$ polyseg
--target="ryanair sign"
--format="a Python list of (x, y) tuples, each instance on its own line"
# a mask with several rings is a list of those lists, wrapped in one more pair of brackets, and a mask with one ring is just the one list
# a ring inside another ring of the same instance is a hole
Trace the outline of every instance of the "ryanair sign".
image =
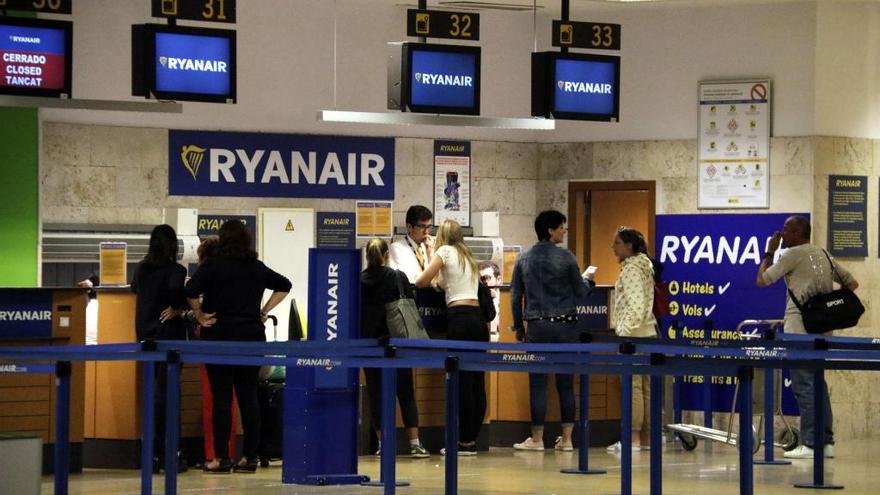
[(169, 130), (169, 195), (260, 197), (286, 197), (356, 199), (394, 199), (394, 138), (274, 134)]
[(2, 289), (0, 293), (0, 339), (9, 338), (43, 338), (52, 336), (52, 323), (53, 319), (52, 304), (52, 291), (48, 289)]

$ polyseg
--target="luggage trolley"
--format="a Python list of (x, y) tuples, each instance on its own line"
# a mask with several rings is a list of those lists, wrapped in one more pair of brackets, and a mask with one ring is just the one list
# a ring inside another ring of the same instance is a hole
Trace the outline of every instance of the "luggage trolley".
[[(734, 425), (738, 424), (735, 420), (737, 399), (739, 391), (739, 383), (735, 389), (726, 431), (693, 424), (666, 424), (666, 429), (675, 433), (684, 449), (689, 451), (695, 449), (700, 438), (736, 446), (738, 435), (734, 430)], [(797, 447), (799, 440), (799, 431), (790, 425), (782, 411), (782, 369), (775, 369), (773, 375), (774, 396), (773, 415), (781, 418), (784, 428), (776, 437), (774, 446), (789, 451)], [(758, 425), (752, 427), (753, 443), (753, 453), (757, 453), (763, 442), (763, 432), (765, 417), (764, 410), (764, 373), (755, 373), (753, 385), (753, 399), (754, 411), (763, 411), (754, 415), (759, 417)], [(740, 333), (742, 340), (759, 339), (758, 327), (764, 327), (768, 330), (774, 330), (782, 327), (783, 320), (744, 320), (738, 324), (736, 330)], [(743, 331), (743, 327), (754, 327), (753, 332)]]

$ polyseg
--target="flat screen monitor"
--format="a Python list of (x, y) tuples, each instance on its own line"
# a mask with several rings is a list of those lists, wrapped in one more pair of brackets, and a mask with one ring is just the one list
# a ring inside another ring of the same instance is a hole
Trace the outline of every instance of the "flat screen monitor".
[(4, 94), (28, 96), (70, 97), (72, 85), (72, 23), (64, 21), (0, 17), (0, 93)]
[(401, 79), (401, 108), (412, 112), (450, 114), (480, 115), (480, 82), (481, 52), (480, 47), (414, 43), (403, 43)]
[(236, 101), (236, 31), (226, 30), (149, 24), (132, 26), (133, 95), (171, 100), (215, 102), (226, 103)]
[(619, 121), (620, 58), (615, 56), (551, 52), (533, 53), (532, 64), (532, 115), (560, 119), (614, 122)]

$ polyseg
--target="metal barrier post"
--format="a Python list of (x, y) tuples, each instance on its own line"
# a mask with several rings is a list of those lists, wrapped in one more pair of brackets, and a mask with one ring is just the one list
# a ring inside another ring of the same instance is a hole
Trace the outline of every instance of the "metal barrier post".
[[(705, 428), (713, 428), (713, 419), (712, 396), (712, 389), (711, 384), (712, 380), (712, 376), (704, 375), (703, 378), (703, 422)], [(706, 446), (711, 445), (711, 443), (707, 441)]]
[(457, 472), (459, 413), (459, 359), (454, 357), (447, 357), (446, 362), (446, 420), (445, 441), (446, 445), (445, 474), (445, 495), (457, 495)]
[(825, 414), (824, 407), (825, 401), (826, 387), (823, 368), (818, 368), (814, 370), (814, 412), (813, 459), (813, 482), (808, 484), (795, 484), (795, 488), (830, 489), (844, 489), (842, 485), (825, 484), (824, 476)]
[(588, 466), (588, 451), (590, 444), (589, 421), (590, 376), (587, 374), (580, 374), (580, 392), (579, 407), (580, 409), (578, 423), (579, 428), (578, 441), (578, 469), (562, 469), (560, 472), (564, 474), (604, 474), (608, 471), (602, 470), (591, 470)]
[(69, 442), (70, 410), (70, 392), (71, 363), (67, 361), (58, 361), (56, 365), (56, 425), (54, 449), (54, 491), (55, 495), (67, 495), (68, 491), (70, 451)]
[(177, 491), (179, 436), (178, 426), (180, 419), (180, 373), (181, 365), (179, 352), (170, 350), (167, 354), (167, 370), (165, 440), (165, 495), (176, 495)]
[(621, 491), (622, 495), (631, 495), (632, 475), (632, 397), (633, 397), (631, 368), (627, 367), (621, 377), (621, 410), (622, 414), (621, 421)]
[(779, 460), (775, 460), (774, 443), (774, 432), (775, 390), (775, 370), (772, 368), (764, 368), (764, 406), (763, 411), (764, 433), (764, 460), (755, 460), (753, 464), (764, 465), (790, 465), (792, 461)]
[(156, 363), (152, 361), (144, 361), (143, 366), (142, 413), (141, 458), (141, 495), (152, 495), (152, 463), (154, 444), (154, 409), (155, 371)]
[(663, 449), (662, 438), (663, 425), (662, 424), (662, 401), (664, 390), (663, 376), (653, 374), (650, 378), (651, 401), (650, 406), (650, 429), (651, 440), (650, 463), (650, 495), (662, 495), (662, 453)]
[(752, 417), (753, 413), (752, 400), (753, 369), (749, 367), (744, 367), (738, 369), (737, 376), (739, 383), (739, 434), (737, 438), (737, 445), (739, 449), (740, 495), (753, 495), (754, 491), (753, 482), (753, 454)]
[(384, 483), (384, 494), (391, 495), (395, 493), (396, 485), (395, 481), (396, 473), (395, 457), (397, 444), (396, 439), (396, 407), (397, 370), (393, 368), (383, 368), (381, 372), (381, 382), (382, 386), (381, 393), (381, 428), (382, 448), (380, 466), (380, 483)]

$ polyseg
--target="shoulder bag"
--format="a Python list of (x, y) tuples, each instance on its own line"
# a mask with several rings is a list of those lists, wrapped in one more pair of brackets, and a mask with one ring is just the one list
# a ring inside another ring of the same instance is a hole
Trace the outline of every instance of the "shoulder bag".
[(429, 337), (422, 322), (419, 312), (414, 299), (406, 297), (406, 293), (404, 289), (403, 283), (399, 274), (395, 274), (396, 283), (398, 291), (398, 299), (385, 304), (386, 316), (386, 320), (390, 336), (394, 338), (428, 339)]
[[(853, 291), (845, 287), (827, 293), (815, 295), (802, 304), (798, 302), (792, 291), (788, 290), (789, 295), (801, 313), (806, 332), (812, 334), (819, 334), (831, 331), (855, 326), (864, 312), (865, 308)], [(832, 267), (832, 273), (837, 274), (836, 269), (827, 252), (823, 251)]]

